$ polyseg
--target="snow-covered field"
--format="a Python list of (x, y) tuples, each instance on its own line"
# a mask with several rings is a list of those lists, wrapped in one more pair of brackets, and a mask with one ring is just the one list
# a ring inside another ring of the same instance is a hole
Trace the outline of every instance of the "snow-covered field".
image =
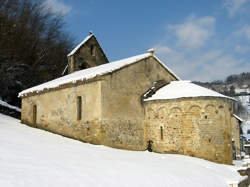
[(132, 187), (136, 186), (145, 187), (161, 186), (168, 187), (181, 187), (185, 186), (200, 187), (223, 187), (229, 186), (230, 181), (236, 183), (244, 178), (237, 173), (234, 166), (222, 165), (196, 158), (186, 156), (143, 152), (129, 151), (114, 149), (103, 146), (98, 146), (80, 142), (41, 130), (33, 128), (20, 124), (19, 120), (0, 114), (0, 186), (9, 187), (46, 187), (50, 186), (71, 187), (98, 187), (102, 186), (109, 187), (123, 187), (127, 186)]

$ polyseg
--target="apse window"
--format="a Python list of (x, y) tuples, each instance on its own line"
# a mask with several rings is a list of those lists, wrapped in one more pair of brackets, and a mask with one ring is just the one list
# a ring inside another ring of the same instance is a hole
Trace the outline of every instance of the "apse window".
[(77, 120), (81, 120), (82, 118), (82, 98), (83, 97), (79, 96), (77, 98)]
[(36, 126), (37, 120), (37, 106), (35, 105), (33, 105), (33, 125)]
[(160, 135), (162, 141), (163, 139), (163, 127), (161, 125), (160, 130)]

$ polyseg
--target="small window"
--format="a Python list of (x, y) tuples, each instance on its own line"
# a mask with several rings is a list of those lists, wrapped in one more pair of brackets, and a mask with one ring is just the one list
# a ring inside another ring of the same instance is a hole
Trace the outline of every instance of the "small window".
[(95, 56), (95, 47), (96, 46), (92, 45), (91, 44), (90, 51), (91, 56)]
[(35, 105), (33, 105), (33, 125), (36, 126), (37, 122), (37, 106)]
[(161, 125), (160, 130), (161, 141), (162, 139), (163, 141), (163, 127)]
[(77, 98), (77, 120), (81, 120), (82, 118), (82, 98), (83, 97), (79, 96)]
[(250, 134), (250, 130), (247, 130), (247, 134)]

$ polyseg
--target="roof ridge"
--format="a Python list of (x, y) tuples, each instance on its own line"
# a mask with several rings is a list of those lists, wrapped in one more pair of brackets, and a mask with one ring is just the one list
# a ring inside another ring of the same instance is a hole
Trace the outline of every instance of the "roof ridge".
[(85, 39), (76, 46), (67, 56), (67, 57), (71, 56), (85, 43), (91, 38), (95, 35), (93, 33), (89, 33), (91, 34), (86, 37), (85, 38)]

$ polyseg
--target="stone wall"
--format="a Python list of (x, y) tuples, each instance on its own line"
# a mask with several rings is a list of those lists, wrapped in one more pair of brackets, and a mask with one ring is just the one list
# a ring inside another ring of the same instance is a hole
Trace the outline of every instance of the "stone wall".
[[(67, 87), (45, 92), (37, 95), (35, 94), (22, 98), (22, 122), (30, 125), (34, 125), (34, 120), (32, 116), (33, 112), (33, 106), (37, 105), (37, 127), (87, 142), (105, 145), (118, 148), (134, 150), (145, 150), (147, 146), (145, 136), (144, 116), (145, 114), (141, 96), (154, 84), (154, 82), (160, 80), (166, 83), (177, 79), (169, 72), (153, 57), (148, 58), (108, 74), (100, 76), (88, 83), (84, 83), (72, 84)], [(83, 103), (82, 120), (77, 120), (77, 96), (82, 96)]]
[(139, 150), (145, 150), (147, 146), (145, 135), (144, 116), (145, 115), (144, 108), (142, 104), (142, 97), (153, 85), (155, 81), (163, 80), (166, 83), (177, 79), (173, 75), (164, 68), (162, 66), (155, 58), (151, 57), (136, 63), (104, 76), (102, 83), (102, 115), (105, 126), (102, 126), (103, 144), (113, 147), (126, 149)]
[(153, 141), (152, 147), (153, 151), (163, 153), (176, 153), (198, 157), (221, 163), (232, 164), (232, 153), (231, 130), (231, 113), (232, 108), (230, 100), (222, 98), (205, 97), (207, 98), (191, 98), (157, 101), (151, 101), (145, 102), (146, 116), (145, 121), (147, 132), (147, 138)]
[[(80, 85), (74, 87), (70, 87), (58, 90), (48, 92), (28, 97), (22, 98), (22, 106), (21, 121), (26, 124), (50, 131), (55, 133), (70, 137), (84, 141), (98, 144), (100, 141), (100, 130), (101, 108), (101, 81), (94, 82)], [(80, 120), (77, 119), (77, 99), (78, 95), (82, 97), (82, 119)], [(33, 107), (35, 104), (37, 109), (36, 116), (36, 122), (34, 125), (34, 118)]]

